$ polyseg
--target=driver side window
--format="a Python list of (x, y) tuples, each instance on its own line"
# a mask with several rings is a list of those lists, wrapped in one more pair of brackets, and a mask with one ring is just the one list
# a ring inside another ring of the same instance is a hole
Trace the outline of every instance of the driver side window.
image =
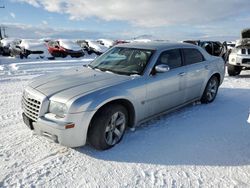
[(180, 50), (178, 49), (174, 49), (172, 50), (168, 50), (162, 53), (158, 59), (156, 65), (163, 64), (165, 64), (169, 66), (170, 68), (170, 70), (176, 68), (177, 68), (182, 66), (182, 62)]

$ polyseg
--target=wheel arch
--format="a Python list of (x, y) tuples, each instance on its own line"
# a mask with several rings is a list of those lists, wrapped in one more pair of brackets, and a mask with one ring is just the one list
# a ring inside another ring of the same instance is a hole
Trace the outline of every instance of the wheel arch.
[(219, 73), (215, 73), (208, 79), (211, 79), (214, 75), (218, 80), (219, 84), (221, 84), (221, 75)]
[(134, 105), (128, 100), (126, 99), (115, 99), (113, 100), (108, 102), (102, 105), (95, 113), (92, 117), (90, 123), (90, 124), (88, 128), (88, 132), (90, 128), (93, 120), (94, 120), (100, 111), (105, 107), (109, 105), (117, 104), (121, 105), (125, 107), (128, 113), (128, 127), (134, 127), (135, 121), (135, 115), (136, 117)]

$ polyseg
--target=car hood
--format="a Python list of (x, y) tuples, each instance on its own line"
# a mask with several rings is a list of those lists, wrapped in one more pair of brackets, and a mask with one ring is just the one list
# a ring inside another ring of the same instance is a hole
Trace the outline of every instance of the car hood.
[(56, 100), (56, 101), (65, 103), (72, 98), (77, 96), (81, 96), (98, 90), (106, 87), (113, 86), (131, 79), (131, 77), (127, 76), (93, 70), (89, 68), (83, 68), (71, 70), (56, 74), (48, 76), (42, 76), (34, 80), (29, 86), (37, 90), (45, 95), (49, 98), (52, 97), (52, 100)]
[(238, 48), (243, 47), (250, 47), (250, 38), (244, 38), (246, 39), (237, 40), (236, 42), (236, 46), (234, 46)]

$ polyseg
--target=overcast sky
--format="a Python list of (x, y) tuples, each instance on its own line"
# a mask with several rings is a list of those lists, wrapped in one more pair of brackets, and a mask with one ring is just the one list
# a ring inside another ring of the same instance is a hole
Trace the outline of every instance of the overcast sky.
[(233, 40), (240, 37), (240, 31), (244, 28), (250, 27), (250, 4), (249, 0), (178, 0), (0, 0), (0, 5), (5, 5), (5, 9), (0, 9), (0, 24), (5, 25), (7, 34), (12, 37), (24, 37), (28, 38), (41, 37), (80, 38), (98, 38), (102, 37), (118, 39), (119, 38), (133, 38), (140, 35), (150, 35), (158, 39), (180, 40), (189, 39)]

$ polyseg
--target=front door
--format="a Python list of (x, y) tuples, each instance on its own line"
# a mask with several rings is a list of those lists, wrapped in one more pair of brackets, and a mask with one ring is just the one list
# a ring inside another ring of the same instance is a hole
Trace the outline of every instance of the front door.
[(161, 64), (165, 64), (169, 66), (170, 70), (164, 73), (158, 73), (154, 72), (148, 77), (147, 82), (147, 93), (146, 98), (147, 116), (152, 116), (159, 113), (163, 112), (179, 105), (184, 102), (184, 82), (186, 75), (186, 69), (182, 62), (181, 51), (178, 49), (174, 49), (172, 50), (168, 50), (162, 53), (159, 57), (157, 61), (155, 66)]

